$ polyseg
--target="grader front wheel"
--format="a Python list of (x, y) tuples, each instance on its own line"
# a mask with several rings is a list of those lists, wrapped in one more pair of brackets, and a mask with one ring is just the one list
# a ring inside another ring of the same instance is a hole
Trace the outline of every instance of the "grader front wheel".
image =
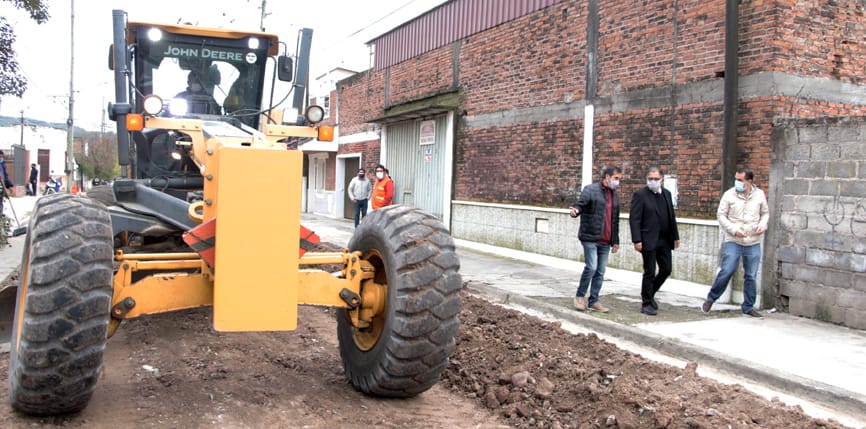
[(8, 379), (12, 406), (21, 412), (38, 415), (63, 414), (83, 410), (91, 396), (102, 366), (112, 293), (112, 274), (113, 240), (109, 214), (104, 206), (89, 199), (67, 194), (55, 194), (41, 198), (37, 202), (26, 241), (12, 329)]
[(401, 206), (391, 206), (371, 212), (356, 230), (348, 246), (351, 251), (360, 250), (363, 256), (376, 270), (375, 279), (364, 287), (378, 287), (385, 296), (384, 307), (379, 308), (365, 327), (354, 327), (348, 310), (339, 310), (338, 315), (338, 336), (342, 361), (347, 376), (355, 388), (368, 394), (390, 397), (411, 397), (427, 390), (437, 382), (454, 349), (459, 320), (460, 302), (459, 291), (462, 286), (454, 243), (448, 232), (437, 218), (419, 209)]

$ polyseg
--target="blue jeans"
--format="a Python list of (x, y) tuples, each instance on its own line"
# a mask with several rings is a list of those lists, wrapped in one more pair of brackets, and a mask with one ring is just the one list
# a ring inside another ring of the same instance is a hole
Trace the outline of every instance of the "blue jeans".
[(603, 245), (596, 242), (582, 242), (585, 260), (585, 267), (581, 276), (579, 286), (576, 295), (580, 297), (585, 297), (588, 287), (590, 290), (590, 296), (587, 305), (591, 306), (598, 301), (599, 294), (602, 284), (611, 248), (611, 245)]
[(368, 204), (368, 199), (362, 200), (356, 200), (354, 204), (354, 226), (357, 227), (361, 219), (366, 216)]
[(761, 245), (757, 244), (750, 246), (743, 246), (730, 241), (723, 244), (723, 254), (720, 269), (707, 297), (709, 301), (714, 302), (723, 294), (726, 289), (731, 278), (738, 269), (740, 259), (742, 256), (744, 272), (744, 301), (741, 307), (744, 314), (751, 312), (756, 300), (756, 277), (761, 258)]

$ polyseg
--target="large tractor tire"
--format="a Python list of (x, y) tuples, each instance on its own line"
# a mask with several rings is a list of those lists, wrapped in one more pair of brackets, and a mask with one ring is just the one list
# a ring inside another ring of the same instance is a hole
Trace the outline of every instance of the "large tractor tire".
[(437, 382), (455, 348), (455, 339), (459, 324), (461, 278), (458, 272), (459, 262), (453, 241), (446, 229), (438, 219), (421, 210), (403, 206), (391, 206), (374, 211), (366, 217), (356, 230), (348, 246), (351, 251), (362, 251), (362, 258), (372, 264), (376, 271), (374, 283), (385, 287), (386, 305), (373, 319), (369, 328), (358, 329), (352, 325), (347, 309), (338, 310), (338, 334), (341, 357), (346, 374), (354, 387), (367, 394), (389, 397), (412, 397), (427, 390)]
[(17, 411), (37, 415), (53, 415), (79, 411), (86, 406), (92, 394), (102, 367), (103, 353), (106, 345), (112, 295), (112, 276), (113, 241), (109, 213), (103, 205), (90, 199), (68, 194), (55, 194), (38, 199), (25, 243), (12, 330), (8, 378), (11, 404)]
[(107, 185), (99, 185), (93, 187), (86, 192), (86, 197), (99, 201), (108, 207), (109, 206), (118, 205), (115, 197), (114, 192), (112, 187)]

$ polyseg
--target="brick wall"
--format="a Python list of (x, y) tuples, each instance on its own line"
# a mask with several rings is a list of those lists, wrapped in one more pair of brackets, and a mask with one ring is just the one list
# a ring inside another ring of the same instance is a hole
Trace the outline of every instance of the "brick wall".
[(370, 141), (340, 145), (338, 154), (361, 154), (361, 163), (360, 168), (364, 168), (368, 176), (372, 176), (376, 165), (380, 163), (380, 151), (381, 145), (379, 140), (374, 141)]
[(781, 299), (791, 313), (866, 330), (866, 144), (866, 117), (844, 117), (813, 120), (788, 120), (779, 122), (772, 136), (780, 157), (773, 164), (774, 174), (780, 178), (775, 184), (776, 196), (771, 201), (771, 210), (775, 210), (777, 228), (774, 234), (776, 275)]
[[(613, 163), (626, 167), (625, 198), (641, 185), (644, 170), (656, 163), (679, 178), (680, 210), (691, 217), (713, 218), (721, 189), (722, 101), (720, 96), (685, 104), (676, 100), (679, 88), (690, 83), (704, 83), (720, 89), (724, 67), (724, 3), (691, 0), (659, 1), (632, 4), (609, 0), (599, 2), (598, 104), (615, 104), (617, 97), (635, 93), (625, 106), (599, 110), (595, 120), (595, 164)], [(366, 71), (338, 83), (341, 135), (369, 131), (368, 121), (384, 114), (388, 108), (448, 91), (456, 81), (463, 96), (463, 110), (468, 118), (515, 109), (568, 104), (583, 100), (586, 84), (586, 2), (566, 1), (405, 61), (380, 72)], [(582, 117), (511, 124), (456, 131), (455, 198), (478, 201), (558, 206), (573, 196), (581, 173)], [(778, 70), (801, 72), (807, 75), (841, 79), (864, 60), (851, 54), (839, 63), (791, 67), (801, 61), (796, 52), (805, 52), (805, 58), (851, 48), (853, 35), (864, 35), (861, 6), (782, 1), (748, 2), (740, 5), (741, 73)], [(772, 118), (794, 114), (812, 117), (850, 111), (852, 104), (811, 102), (771, 94), (741, 99), (737, 163), (752, 168), (765, 184), (769, 167), (769, 135)], [(671, 101), (646, 107), (641, 90), (664, 90)], [(791, 28), (808, 28), (807, 35), (788, 37)], [(839, 31), (838, 38), (813, 36)]]
[[(462, 104), (456, 109), (453, 199), (469, 202), (563, 208), (572, 202), (581, 183), (585, 104), (594, 105), (593, 169), (605, 164), (621, 165), (626, 175), (622, 189), (622, 207), (629, 207), (632, 192), (642, 186), (645, 169), (655, 163), (678, 178), (678, 216), (713, 221), (721, 192), (722, 167), (725, 3), (700, 0), (662, 0), (639, 2), (598, 0), (599, 20), (596, 99), (586, 100), (588, 2), (574, 0), (561, 2), (377, 72), (366, 71), (339, 83), (341, 135), (372, 131), (370, 121), (409, 104), (456, 89)], [(866, 115), (863, 97), (866, 62), (866, 5), (862, 2), (829, 2), (822, 0), (764, 0), (739, 3), (739, 95), (736, 163), (754, 170), (757, 184), (773, 196), (771, 161), (777, 156), (772, 141), (773, 123), (781, 118), (818, 118), (841, 115)], [(377, 140), (369, 151), (378, 155)], [(479, 213), (477, 219), (495, 219)]]

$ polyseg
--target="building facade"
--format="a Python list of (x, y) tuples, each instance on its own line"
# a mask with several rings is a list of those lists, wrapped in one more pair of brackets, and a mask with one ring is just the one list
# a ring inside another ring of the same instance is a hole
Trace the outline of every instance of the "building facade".
[[(675, 193), (683, 246), (675, 254), (673, 277), (704, 284), (711, 283), (716, 271), (720, 238), (715, 213), (722, 191), (731, 184), (736, 167), (752, 168), (756, 185), (772, 195), (786, 176), (773, 173), (772, 164), (786, 158), (773, 134), (783, 120), (866, 116), (866, 3), (811, 0), (712, 2), (689, 0), (657, 0), (644, 2), (543, 0), (535, 1), (506, 0), (493, 5), (467, 0), (452, 0), (370, 41), (375, 53), (375, 66), (337, 84), (341, 133), (337, 157), (363, 152), (389, 167), (397, 185), (396, 202), (424, 208), (442, 218), (457, 238), (571, 259), (583, 257), (576, 235), (578, 223), (566, 215), (582, 187), (597, 179), (601, 165), (622, 166), (625, 178), (620, 190), (625, 213), (633, 191), (643, 186), (646, 169), (655, 165), (665, 170), (667, 187)], [(777, 235), (766, 237), (760, 297), (765, 306), (788, 306), (797, 314), (817, 315), (788, 301), (776, 253)], [(624, 250), (610, 258), (612, 267), (640, 270), (640, 255), (631, 250), (625, 215), (620, 228)], [(863, 285), (866, 266), (849, 267), (849, 283)], [(833, 321), (866, 328), (857, 318), (833, 317)], [(853, 180), (862, 182), (866, 173), (857, 163)], [(843, 156), (836, 150), (816, 157)], [(789, 208), (784, 204), (772, 207), (778, 211)], [(731, 300), (742, 299), (736, 290)]]

